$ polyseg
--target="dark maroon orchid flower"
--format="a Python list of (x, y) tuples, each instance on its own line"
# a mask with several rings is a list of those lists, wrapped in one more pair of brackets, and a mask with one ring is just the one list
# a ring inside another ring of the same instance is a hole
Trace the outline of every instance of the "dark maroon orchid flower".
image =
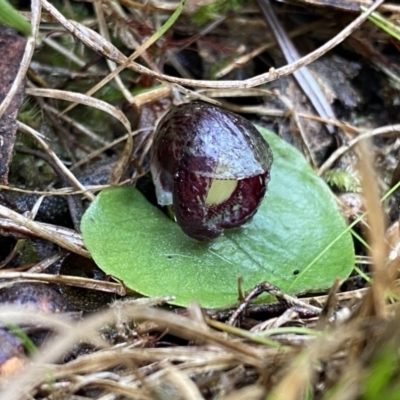
[(195, 102), (172, 108), (160, 122), (155, 134), (152, 151), (151, 170), (159, 204), (164, 205), (172, 205), (177, 222), (185, 233), (191, 237), (204, 241), (217, 237), (227, 228), (239, 227), (250, 219), (256, 212), (266, 192), (273, 156), (268, 144), (254, 126), (246, 119), (236, 114), (205, 103)]

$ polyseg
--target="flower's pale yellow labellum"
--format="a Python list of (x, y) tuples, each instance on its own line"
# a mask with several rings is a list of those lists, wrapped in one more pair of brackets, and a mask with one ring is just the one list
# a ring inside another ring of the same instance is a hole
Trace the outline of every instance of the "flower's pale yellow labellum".
[(207, 205), (220, 204), (224, 202), (230, 198), (237, 186), (238, 180), (226, 180), (214, 179), (208, 192), (205, 203)]

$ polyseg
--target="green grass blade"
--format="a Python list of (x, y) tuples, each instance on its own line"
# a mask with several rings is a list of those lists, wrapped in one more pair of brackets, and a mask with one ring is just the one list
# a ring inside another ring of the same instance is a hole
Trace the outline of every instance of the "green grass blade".
[[(368, 18), (368, 20), (369, 20), (381, 29), (393, 37), (400, 41), (400, 28), (398, 25), (394, 24), (388, 20), (378, 12), (372, 12)], [(361, 5), (361, 10), (364, 12), (368, 9), (362, 6)]]
[(0, 22), (22, 33), (26, 36), (29, 36), (31, 33), (31, 24), (23, 17), (9, 4), (7, 0), (0, 0)]

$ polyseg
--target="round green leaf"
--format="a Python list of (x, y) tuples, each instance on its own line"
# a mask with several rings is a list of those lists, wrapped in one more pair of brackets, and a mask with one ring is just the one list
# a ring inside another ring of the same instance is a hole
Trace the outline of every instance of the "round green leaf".
[(220, 237), (208, 243), (199, 242), (186, 236), (177, 225), (158, 209), (147, 202), (141, 193), (131, 187), (108, 189), (99, 194), (84, 215), (81, 226), (84, 242), (98, 266), (106, 272), (122, 280), (129, 288), (146, 296), (174, 295), (176, 300), (171, 303), (184, 306), (196, 300), (204, 307), (221, 307), (236, 304), (238, 297), (238, 277), (243, 277), (243, 288), (247, 290), (264, 281), (274, 284), (287, 293), (294, 294), (325, 289), (330, 286), (336, 277), (347, 278), (354, 264), (354, 253), (352, 239), (345, 223), (337, 209), (334, 199), (328, 187), (312, 170), (300, 152), (266, 129), (258, 128), (270, 145), (274, 155), (270, 181), (266, 197), (252, 221), (240, 228), (227, 231)]

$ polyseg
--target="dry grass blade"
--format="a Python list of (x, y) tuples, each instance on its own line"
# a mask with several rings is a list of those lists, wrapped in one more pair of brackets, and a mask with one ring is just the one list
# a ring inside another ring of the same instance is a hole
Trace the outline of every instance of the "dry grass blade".
[(90, 258), (89, 253), (81, 246), (69, 240), (69, 238), (60, 234), (57, 230), (57, 226), (51, 229), (45, 224), (38, 223), (5, 207), (0, 204), (0, 216), (8, 219), (12, 221), (17, 225), (16, 228), (17, 230), (19, 226), (25, 228), (35, 236), (45, 239), (49, 241), (57, 244), (63, 248), (86, 257)]
[(290, 369), (279, 383), (268, 396), (268, 400), (297, 400), (300, 398), (305, 398), (307, 387), (312, 377), (312, 362), (309, 355), (305, 352), (296, 359)]
[(370, 228), (367, 233), (369, 240), (371, 256), (373, 261), (373, 281), (369, 295), (363, 304), (364, 308), (364, 312), (384, 318), (387, 314), (386, 303), (386, 290), (392, 282), (393, 277), (389, 277), (387, 273), (386, 264), (388, 253), (388, 249), (385, 240), (385, 228), (384, 217), (381, 205), (377, 181), (372, 162), (373, 158), (364, 140), (358, 144), (357, 152), (359, 157), (359, 168), (361, 180), (362, 191), (366, 209), (368, 216), (368, 221)]
[[(163, 361), (161, 364), (166, 372), (167, 381), (169, 380), (173, 385), (177, 389), (179, 398), (182, 398), (188, 400), (204, 400), (204, 399), (196, 385), (186, 375), (182, 373), (169, 362)], [(175, 397), (178, 394), (174, 394)]]
[(41, 312), (34, 313), (30, 310), (24, 310), (19, 307), (15, 306), (4, 306), (4, 305), (0, 307), (0, 321), (5, 324), (9, 323), (20, 324), (20, 325), (32, 323), (36, 323), (40, 326), (49, 328), (53, 330), (62, 334), (67, 334), (71, 328), (71, 321), (64, 316), (53, 314), (48, 314)]
[(80, 277), (76, 276), (59, 275), (25, 272), (14, 272), (4, 271), (0, 273), (1, 279), (20, 280), (20, 279), (25, 280), (38, 281), (50, 283), (56, 283), (66, 285), (90, 289), (117, 294), (123, 297), (126, 293), (125, 287), (122, 284)]
[[(18, 192), (27, 194), (40, 195), (44, 197), (51, 196), (62, 196), (78, 194), (84, 194), (88, 192), (93, 192), (91, 193), (97, 192), (110, 187), (110, 185), (91, 185), (85, 186), (83, 190), (75, 190), (71, 187), (67, 187), (63, 188), (50, 190), (46, 191), (34, 190), (27, 190), (15, 187), (3, 185), (0, 185), (0, 189), (5, 190)], [(126, 139), (126, 134), (124, 138), (120, 140), (116, 143), (119, 143), (125, 139)], [(85, 163), (81, 162), (78, 166)], [(105, 146), (108, 148), (113, 146)]]
[[(37, 222), (34, 222), (39, 226), (43, 226), (46, 230), (52, 234), (56, 234), (62, 237), (64, 237), (67, 242), (70, 242), (82, 248), (84, 246), (81, 235), (75, 231), (70, 229), (49, 224)], [(40, 232), (33, 231), (27, 227), (22, 225), (19, 223), (6, 218), (0, 218), (0, 228), (5, 231), (10, 231), (17, 234), (19, 233), (22, 235), (27, 236), (40, 237)]]
[(306, 151), (306, 156), (308, 160), (313, 167), (316, 167), (317, 164), (315, 160), (314, 161), (314, 156), (309, 143), (307, 139), (306, 133), (300, 120), (299, 115), (297, 112), (295, 107), (291, 104), (290, 100), (284, 97), (285, 96), (280, 96), (279, 98), (286, 106), (290, 111), (290, 113), (299, 131), (299, 133), (302, 139), (304, 147)]
[(252, 385), (241, 389), (239, 389), (232, 393), (227, 395), (220, 398), (220, 400), (244, 400), (242, 399), (251, 400), (258, 400), (264, 397), (265, 393), (265, 389), (260, 385)]
[(261, 367), (264, 364), (262, 352), (261, 353), (256, 349), (242, 343), (234, 343), (226, 340), (225, 336), (213, 331), (204, 324), (192, 321), (188, 325), (188, 319), (180, 316), (176, 315), (173, 321), (171, 321), (170, 313), (159, 310), (147, 309), (148, 314), (145, 313), (145, 309), (140, 309), (136, 310), (132, 310), (137, 319), (147, 319), (157, 323), (158, 327), (167, 327), (174, 333), (180, 337), (191, 339), (199, 340), (215, 344), (237, 355), (243, 362), (247, 362)]
[(128, 133), (127, 139), (123, 150), (114, 166), (109, 182), (110, 185), (117, 185), (122, 178), (127, 168), (132, 156), (133, 148), (133, 142), (132, 135)]
[(137, 363), (151, 363), (160, 362), (166, 359), (174, 363), (187, 363), (208, 366), (209, 370), (214, 369), (222, 369), (236, 365), (237, 361), (233, 355), (226, 353), (222, 353), (216, 349), (212, 350), (198, 346), (192, 347), (177, 347), (172, 354), (169, 348), (117, 348), (105, 349), (99, 352), (88, 355), (82, 355), (80, 358), (63, 365), (54, 365), (53, 369), (54, 377), (58, 379), (67, 378), (69, 374), (94, 373), (106, 368), (113, 368), (122, 363), (133, 360)]

